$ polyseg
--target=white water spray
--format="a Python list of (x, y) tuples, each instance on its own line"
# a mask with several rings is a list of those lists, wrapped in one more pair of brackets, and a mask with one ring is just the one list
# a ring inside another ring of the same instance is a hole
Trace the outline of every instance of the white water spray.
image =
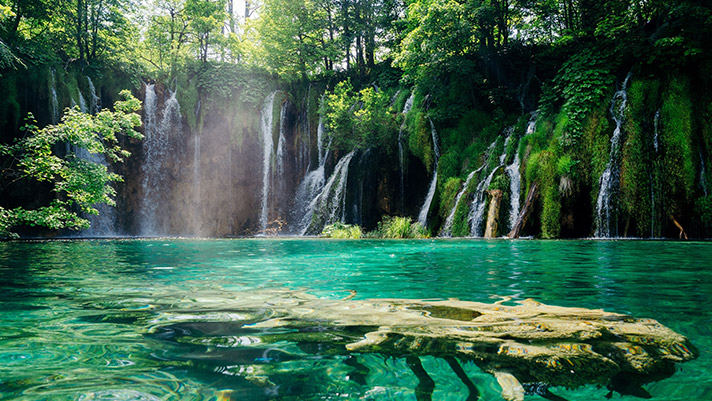
[(273, 91), (265, 100), (261, 112), (261, 130), (263, 142), (263, 179), (260, 222), (260, 227), (263, 231), (267, 228), (268, 218), (268, 201), (270, 186), (271, 162), (274, 146), (274, 142), (272, 137), (273, 115), (273, 104), (277, 91)]
[(608, 164), (600, 179), (600, 186), (596, 204), (596, 213), (595, 218), (596, 224), (595, 237), (600, 238), (608, 238), (618, 235), (617, 230), (617, 223), (615, 199), (618, 191), (620, 176), (620, 164), (622, 139), (623, 133), (622, 127), (624, 120), (624, 114), (627, 103), (627, 94), (626, 89), (631, 76), (630, 72), (625, 79), (620, 90), (615, 93), (611, 102), (610, 112), (616, 124), (611, 140), (611, 148)]
[(440, 156), (440, 152), (438, 142), (438, 134), (433, 122), (430, 119), (431, 130), (435, 160), (435, 164), (433, 172), (433, 176), (429, 188), (428, 193), (419, 213), (418, 221), (425, 227), (427, 223), (427, 218), (436, 189), (437, 185), (438, 168), (438, 164)]

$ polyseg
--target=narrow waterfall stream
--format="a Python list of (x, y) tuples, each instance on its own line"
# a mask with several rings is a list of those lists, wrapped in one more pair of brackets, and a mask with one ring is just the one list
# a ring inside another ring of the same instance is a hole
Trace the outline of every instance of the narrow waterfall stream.
[(401, 208), (404, 209), (405, 199), (405, 173), (404, 160), (405, 156), (404, 152), (403, 135), (406, 125), (406, 121), (405, 119), (412, 108), (414, 100), (414, 93), (411, 93), (404, 106), (402, 113), (404, 120), (401, 125), (399, 129), (398, 140), (399, 162), (400, 170), (400, 192)]
[[(482, 237), (484, 233), (484, 220), (485, 208), (487, 201), (487, 191), (497, 171), (504, 166), (506, 159), (506, 152), (507, 146), (512, 137), (514, 127), (509, 127), (504, 130), (505, 136), (505, 140), (503, 153), (499, 157), (499, 162), (497, 166), (490, 171), (486, 178), (479, 183), (475, 192), (473, 200), (470, 209), (468, 219), (470, 223), (470, 234), (474, 237)], [(485, 165), (489, 165), (489, 159)]]
[(58, 99), (56, 82), (55, 71), (54, 69), (51, 69), (51, 84), (50, 91), (51, 109), (51, 113), (52, 123), (54, 124), (58, 123), (61, 117), (60, 113), (60, 109)]
[(435, 159), (432, 179), (429, 188), (427, 195), (419, 214), (418, 220), (423, 226), (427, 226), (427, 218), (437, 186), (438, 166), (440, 155), (440, 151), (438, 143), (439, 141), (437, 131), (431, 119), (430, 121), (432, 138), (433, 142), (433, 147)]
[(458, 207), (462, 198), (466, 192), (472, 180), (484, 169), (484, 165), (477, 170), (473, 171), (469, 174), (462, 187), (458, 193), (455, 198), (454, 204), (441, 229), (439, 236), (442, 237), (452, 237), (452, 228), (454, 221), (455, 214)]
[(263, 232), (267, 228), (268, 220), (268, 202), (270, 187), (271, 163), (274, 150), (274, 143), (272, 135), (273, 119), (273, 107), (274, 101), (277, 91), (273, 91), (264, 101), (260, 116), (263, 151), (263, 170), (262, 191), (260, 221), (260, 228)]
[(619, 190), (620, 174), (621, 151), (623, 132), (622, 127), (625, 117), (624, 115), (628, 99), (627, 94), (627, 86), (632, 74), (629, 73), (622, 84), (621, 89), (615, 93), (611, 102), (610, 113), (616, 125), (610, 141), (611, 146), (608, 164), (600, 179), (600, 186), (596, 204), (595, 227), (595, 237), (600, 238), (608, 238), (618, 236), (617, 218), (616, 211), (616, 198)]
[(97, 94), (96, 89), (93, 82), (90, 77), (87, 76), (87, 80), (90, 91), (90, 99), (91, 101), (89, 105), (89, 111), (91, 114), (95, 114), (101, 111), (101, 99)]
[[(516, 223), (520, 210), (521, 184), (521, 174), (520, 170), (521, 166), (521, 162), (520, 147), (518, 142), (516, 152), (512, 164), (508, 165), (505, 170), (510, 180), (510, 210), (509, 215), (508, 230), (512, 229)], [(525, 136), (533, 134), (536, 128), (537, 114), (536, 112), (532, 113), (526, 129)]]

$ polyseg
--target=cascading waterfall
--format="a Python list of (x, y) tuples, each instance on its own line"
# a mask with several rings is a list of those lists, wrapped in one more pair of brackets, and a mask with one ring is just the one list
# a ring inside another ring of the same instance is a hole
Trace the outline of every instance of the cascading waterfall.
[(176, 91), (170, 93), (164, 104), (163, 114), (159, 124), (157, 116), (158, 112), (157, 107), (158, 101), (154, 84), (147, 84), (145, 89), (144, 110), (144, 127), (145, 133), (143, 142), (144, 162), (142, 167), (143, 173), (142, 189), (143, 193), (140, 212), (140, 235), (147, 236), (153, 236), (164, 234), (165, 227), (159, 227), (159, 222), (157, 216), (163, 193), (166, 189), (166, 174), (164, 170), (164, 165), (169, 154), (169, 148), (168, 134), (175, 124), (179, 124), (181, 120), (180, 107), (176, 97)]
[[(520, 171), (521, 165), (520, 153), (520, 148), (518, 144), (513, 162), (505, 168), (506, 173), (510, 179), (510, 201), (509, 224), (509, 231), (513, 228), (516, 223), (520, 210), (521, 182), (521, 175)], [(525, 136), (532, 135), (535, 131), (536, 127), (537, 113), (532, 113), (526, 129)]]
[(51, 68), (51, 95), (50, 100), (51, 98), (52, 119), (52, 123), (55, 124), (59, 122), (60, 118), (59, 105), (57, 92), (56, 85), (55, 70)]
[(317, 146), (318, 164), (317, 168), (307, 173), (304, 177), (297, 190), (294, 209), (294, 219), (296, 226), (294, 231), (304, 235), (310, 224), (312, 219), (316, 205), (315, 199), (321, 192), (324, 187), (326, 181), (325, 176), (325, 166), (327, 157), (328, 147), (324, 147), (323, 143), (325, 132), (324, 118), (320, 116), (317, 131)]
[(263, 179), (260, 222), (260, 227), (262, 231), (266, 230), (268, 221), (268, 201), (270, 186), (271, 165), (274, 143), (272, 135), (273, 117), (273, 104), (277, 91), (273, 91), (265, 100), (261, 112), (261, 130), (263, 142)]
[(510, 179), (510, 203), (509, 224), (508, 229), (513, 228), (516, 223), (518, 217), (520, 206), (520, 197), (521, 179), (520, 170), (521, 164), (519, 152), (518, 148), (512, 163), (505, 168), (505, 172)]
[(404, 168), (404, 154), (403, 133), (405, 129), (406, 123), (405, 118), (412, 108), (414, 100), (414, 93), (412, 93), (407, 100), (404, 106), (402, 113), (404, 120), (400, 127), (399, 131), (398, 140), (399, 159), (400, 173), (400, 198), (402, 203), (404, 203), (405, 196), (404, 193), (404, 177), (405, 173)]
[(435, 156), (435, 164), (432, 178), (427, 195), (419, 214), (418, 221), (424, 226), (426, 226), (428, 214), (435, 192), (437, 186), (438, 164), (440, 156), (440, 152), (438, 142), (438, 135), (434, 123), (430, 120), (432, 138), (433, 142), (433, 148)]
[(610, 112), (616, 124), (611, 140), (611, 147), (608, 165), (604, 171), (600, 179), (600, 187), (596, 204), (596, 213), (595, 218), (596, 224), (595, 237), (600, 238), (608, 238), (618, 235), (615, 199), (618, 191), (620, 175), (620, 169), (621, 149), (623, 132), (622, 127), (624, 120), (624, 114), (627, 103), (627, 86), (632, 74), (630, 72), (625, 79), (620, 90), (615, 93), (611, 103)]
[(461, 189), (456, 196), (453, 207), (448, 215), (442, 228), (439, 236), (444, 237), (452, 237), (452, 228), (456, 211), (460, 202), (471, 182), (484, 168), (484, 165), (477, 170), (471, 172), (468, 176), (464, 184)]
[(96, 94), (96, 89), (91, 78), (87, 76), (88, 85), (90, 90), (90, 94), (91, 102), (89, 105), (89, 113), (94, 114), (100, 112), (101, 108), (101, 102), (100, 97)]
[(356, 152), (354, 149), (339, 160), (331, 176), (317, 196), (316, 195), (307, 208), (312, 211), (308, 219), (306, 215), (302, 223), (306, 226), (300, 235), (317, 234), (326, 226), (341, 221), (345, 221), (346, 205), (346, 191), (348, 179), (349, 166)]
[[(487, 191), (497, 171), (504, 166), (506, 159), (506, 149), (514, 131), (514, 127), (508, 127), (505, 131), (506, 136), (503, 153), (499, 157), (499, 164), (493, 169), (489, 173), (486, 178), (479, 183), (474, 195), (473, 201), (470, 207), (470, 213), (468, 217), (470, 224), (470, 234), (474, 237), (482, 237), (484, 233), (484, 220), (485, 208), (487, 201)], [(496, 140), (490, 147), (492, 148), (496, 144)], [(489, 166), (489, 160), (484, 164)]]

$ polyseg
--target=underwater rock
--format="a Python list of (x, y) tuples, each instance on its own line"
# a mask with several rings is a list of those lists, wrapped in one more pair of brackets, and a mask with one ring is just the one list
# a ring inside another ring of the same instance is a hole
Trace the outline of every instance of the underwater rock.
[[(197, 308), (214, 311), (229, 310), (236, 319), (223, 323), (224, 327), (215, 327), (215, 322), (191, 323), (189, 329), (172, 328), (169, 332), (196, 331), (196, 324), (210, 324), (209, 332), (219, 330), (234, 336), (243, 331), (251, 333), (269, 333), (259, 336), (260, 345), (288, 342), (299, 344), (319, 344), (320, 352), (344, 355), (372, 352), (391, 356), (408, 358), (410, 367), (418, 371), (421, 385), (417, 391), (425, 400), (432, 389), (427, 383), (428, 377), (414, 358), (430, 356), (446, 359), (452, 365), (455, 360), (472, 361), (484, 371), (496, 376), (506, 400), (522, 400), (526, 389), (536, 387), (557, 400), (548, 390), (549, 386), (577, 387), (590, 384), (606, 386), (615, 391), (632, 392), (621, 383), (634, 383), (637, 390), (642, 384), (663, 379), (675, 373), (674, 364), (694, 359), (699, 355), (688, 339), (652, 319), (638, 319), (627, 315), (597, 310), (547, 305), (528, 299), (511, 306), (504, 304), (505, 300), (490, 304), (451, 299), (440, 301), (409, 299), (353, 299), (354, 293), (344, 299), (321, 299), (303, 292), (286, 290), (271, 290), (239, 295), (228, 302), (210, 304), (203, 300)], [(260, 375), (269, 376), (269, 365), (260, 365)]]

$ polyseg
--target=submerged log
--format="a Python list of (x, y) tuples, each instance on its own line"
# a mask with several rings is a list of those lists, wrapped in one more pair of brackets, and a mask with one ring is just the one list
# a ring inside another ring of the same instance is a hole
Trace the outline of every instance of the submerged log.
[(537, 189), (537, 183), (533, 182), (531, 187), (526, 198), (523, 208), (521, 210), (516, 222), (508, 235), (509, 239), (514, 239), (519, 238), (521, 231), (526, 223), (533, 209), (533, 205), (534, 201), (538, 194)]
[[(405, 358), (420, 380), (416, 395), (425, 400), (432, 391), (432, 382), (416, 358), (423, 356), (443, 357), (452, 367), (455, 360), (471, 361), (496, 377), (507, 400), (523, 400), (524, 389), (535, 387), (542, 394), (548, 394), (548, 386), (576, 387), (589, 384), (605, 385), (615, 391), (623, 383), (633, 383), (637, 386), (671, 376), (675, 372), (674, 365), (697, 357), (698, 353), (688, 339), (651, 319), (637, 319), (627, 315), (597, 310), (546, 305), (527, 298), (510, 307), (502, 301), (491, 304), (456, 300), (434, 301), (410, 299), (343, 299), (339, 300), (321, 299), (302, 292), (283, 290), (240, 295), (231, 302), (202, 300), (198, 308), (211, 311), (212, 316), (232, 317), (224, 323), (187, 321), (184, 328), (172, 318), (165, 332), (176, 333), (206, 332), (214, 339), (246, 332), (259, 338), (254, 344), (289, 343), (304, 344), (304, 350), (312, 349), (317, 343), (319, 352), (348, 355), (370, 352)], [(270, 365), (258, 365), (255, 381), (269, 377)], [(171, 312), (191, 317), (190, 307)], [(477, 391), (471, 383), (466, 383), (472, 397), (477, 397)], [(459, 378), (465, 373), (453, 367)]]
[(497, 235), (499, 219), (498, 217), (500, 212), (500, 206), (503, 196), (503, 192), (498, 189), (487, 191), (490, 196), (490, 200), (487, 220), (484, 238), (489, 238), (487, 239), (495, 238)]
[(670, 218), (674, 224), (679, 230), (680, 231), (679, 235), (679, 239), (683, 239), (688, 240), (688, 237), (684, 229), (681, 224), (677, 221), (673, 215), (671, 215)]

